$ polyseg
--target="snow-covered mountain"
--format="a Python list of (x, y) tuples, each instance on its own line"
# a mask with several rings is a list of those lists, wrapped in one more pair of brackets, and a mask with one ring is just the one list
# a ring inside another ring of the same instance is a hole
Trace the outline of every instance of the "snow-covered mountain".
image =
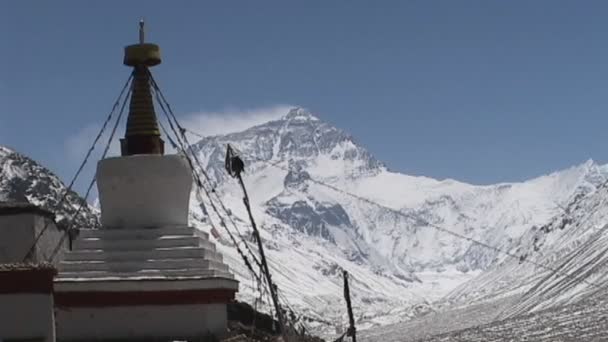
[[(343, 314), (341, 283), (338, 270), (344, 268), (355, 275), (355, 311), (364, 312), (359, 325), (367, 326), (398, 320), (433, 309), (431, 303), (441, 298), (459, 285), (504, 263), (517, 262), (493, 249), (488, 249), (434, 228), (441, 227), (518, 255), (523, 254), (532, 233), (561, 216), (564, 206), (595, 191), (608, 175), (608, 169), (591, 161), (578, 166), (521, 183), (509, 183), (487, 186), (477, 186), (454, 181), (410, 176), (390, 171), (349, 135), (300, 108), (294, 108), (282, 118), (236, 133), (206, 138), (196, 144), (196, 150), (216, 185), (216, 191), (223, 196), (236, 217), (245, 220), (240, 190), (224, 171), (224, 154), (228, 143), (237, 148), (247, 165), (246, 182), (267, 243), (272, 246), (271, 259), (277, 261), (277, 266), (287, 266), (300, 274), (278, 275), (277, 282), (310, 316), (330, 318), (334, 321)], [(322, 185), (318, 181), (380, 204), (376, 205)], [(295, 251), (301, 258), (291, 260)], [(309, 293), (319, 300), (309, 301)], [(373, 283), (382, 280), (382, 285)]]
[[(555, 280), (527, 264), (437, 229), (446, 229), (532, 260), (559, 262), (578, 245), (585, 243), (584, 234), (596, 234), (593, 229), (582, 234), (588, 226), (582, 222), (580, 230), (560, 229), (580, 219), (577, 206), (605, 208), (602, 199), (608, 168), (590, 162), (524, 182), (478, 186), (451, 180), (438, 180), (392, 172), (347, 133), (321, 120), (302, 108), (293, 108), (281, 118), (239, 132), (205, 138), (195, 144), (194, 149), (210, 177), (213, 189), (222, 198), (239, 230), (228, 227), (249, 241), (250, 248), (255, 249), (239, 186), (223, 169), (227, 143), (238, 149), (246, 164), (244, 177), (275, 280), (282, 294), (296, 311), (307, 316), (310, 325), (327, 330), (346, 322), (342, 288), (341, 269), (351, 273), (351, 292), (359, 329), (400, 321), (435, 310), (443, 305), (505, 296), (516, 293), (540, 291), (544, 294), (549, 290), (533, 286), (541, 279), (550, 288)], [(24, 199), (47, 207), (55, 203), (65, 187), (52, 173), (20, 154), (0, 148), (0, 198), (5, 200)], [(208, 232), (241, 282), (239, 297), (253, 304), (260, 297), (268, 303), (267, 294), (261, 295), (213, 210), (208, 197), (192, 193), (191, 224)], [(513, 307), (513, 314), (544, 305), (531, 299), (518, 307)], [(83, 213), (88, 227), (96, 225), (96, 210), (91, 206)], [(601, 259), (577, 254), (569, 259), (576, 263)], [(72, 193), (65, 210), (72, 210), (78, 199)], [(598, 212), (593, 222), (606, 224)], [(568, 266), (574, 272), (581, 264)], [(569, 289), (571, 283), (559, 284)]]
[[(459, 302), (478, 300), (489, 300), (514, 295), (518, 297), (516, 304), (503, 308), (498, 318), (507, 318), (586, 300), (606, 293), (607, 289), (604, 284), (608, 277), (608, 182), (604, 181), (589, 193), (577, 193), (562, 208), (561, 212), (546, 224), (533, 228), (520, 237), (515, 251), (522, 255), (526, 262), (505, 259), (478, 277), (460, 286), (447, 296), (447, 300)], [(588, 165), (598, 176), (603, 170), (588, 162)]]

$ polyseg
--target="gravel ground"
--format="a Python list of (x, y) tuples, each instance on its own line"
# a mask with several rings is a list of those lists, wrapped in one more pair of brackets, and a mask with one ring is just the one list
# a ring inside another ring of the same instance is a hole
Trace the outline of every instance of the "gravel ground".
[(496, 341), (512, 341), (567, 342), (608, 341), (608, 299), (604, 299), (580, 303), (547, 310), (532, 314), (525, 315), (472, 328), (436, 336), (431, 338), (420, 340), (427, 342), (462, 341), (468, 341), (472, 342), (479, 341), (489, 342)]
[(366, 342), (373, 342), (377, 341), (390, 342), (410, 342), (444, 333), (481, 325), (489, 323), (495, 320), (502, 311), (517, 301), (519, 297), (515, 296), (491, 302), (486, 302), (457, 308), (453, 308), (448, 311), (439, 312), (426, 315), (410, 321), (361, 331), (360, 334), (360, 340)]
[(468, 318), (471, 323), (471, 315), (477, 315), (477, 321), (482, 322), (495, 316), (498, 312), (487, 306), (473, 306), (467, 309), (455, 310), (435, 315), (424, 320), (418, 320), (380, 330), (364, 333), (362, 341), (407, 341), (430, 342), (514, 342), (527, 341), (550, 342), (591, 342), (608, 341), (608, 297), (601, 297), (575, 304), (550, 309), (490, 323), (486, 323), (441, 333), (437, 333), (439, 325), (443, 324), (445, 330), (451, 326), (458, 326), (459, 322)]

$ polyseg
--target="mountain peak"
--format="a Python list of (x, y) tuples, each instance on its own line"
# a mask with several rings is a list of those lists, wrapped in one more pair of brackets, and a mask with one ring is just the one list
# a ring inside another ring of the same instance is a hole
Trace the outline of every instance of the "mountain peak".
[(303, 121), (318, 121), (320, 120), (316, 117), (309, 111), (301, 107), (295, 107), (290, 109), (288, 113), (281, 119), (285, 120), (292, 121), (294, 120)]
[(592, 159), (588, 159), (583, 163), (572, 167), (569, 169), (577, 170), (582, 176), (587, 177), (605, 173), (605, 167), (599, 164)]
[(577, 167), (589, 168), (595, 167), (599, 165), (591, 158), (590, 158), (581, 164)]
[(0, 146), (0, 155), (7, 155), (13, 153), (15, 152), (10, 149), (6, 147), (2, 146)]

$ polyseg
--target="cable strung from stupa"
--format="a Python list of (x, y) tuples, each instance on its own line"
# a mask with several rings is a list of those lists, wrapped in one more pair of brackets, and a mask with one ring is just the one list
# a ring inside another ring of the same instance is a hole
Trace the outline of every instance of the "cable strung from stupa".
[[(66, 237), (72, 238), (71, 233), (73, 229), (73, 224), (76, 218), (82, 209), (84, 207), (88, 205), (87, 201), (91, 191), (96, 182), (96, 176), (94, 175), (87, 188), (85, 195), (76, 211), (68, 222), (68, 226), (61, 236), (60, 240), (57, 242), (55, 247), (49, 257), (47, 261), (52, 263), (62, 247)], [(113, 126), (101, 156), (100, 159), (105, 159), (109, 151), (112, 142), (116, 133), (118, 126), (125, 111), (126, 105), (132, 93), (130, 91), (125, 97), (120, 109), (119, 114), (116, 119)]]
[[(149, 74), (156, 100), (159, 105), (169, 124), (171, 130), (175, 136), (194, 174), (197, 186), (202, 187), (210, 202), (212, 209), (220, 219), (220, 223), (229, 235), (232, 240), (233, 238), (232, 234), (225, 223), (223, 216), (216, 207), (213, 201), (213, 195), (214, 193), (221, 209), (225, 212), (226, 216), (231, 223), (256, 265), (260, 267), (261, 263), (243, 236), (227, 208), (219, 196), (215, 191), (215, 187), (212, 183), (211, 179), (205, 170), (193, 149), (192, 146), (185, 135), (186, 129), (180, 125), (176, 117), (173, 113), (169, 104), (166, 100), (153, 76)], [(212, 190), (205, 189), (202, 184), (202, 180), (198, 174), (194, 164), (198, 165), (198, 171), (202, 174), (204, 178)], [(240, 249), (238, 242), (234, 241), (237, 251)], [(191, 159), (188, 155), (188, 152), (192, 157)]]
[[(107, 128), (108, 125), (119, 106), (123, 97), (127, 90), (127, 96), (125, 100), (128, 98), (130, 91), (130, 86), (133, 78), (133, 74), (132, 72), (125, 83), (111, 109), (103, 123), (92, 144), (87, 151), (82, 161), (61, 198), (59, 200), (54, 207), (52, 211), (55, 215), (72, 191), (73, 186), (83, 170), (96, 146)], [(21, 261), (25, 262), (30, 257), (38, 243), (49, 227), (51, 222), (47, 221), (43, 227), (34, 239), (34, 240), (28, 251)], [(79, 209), (70, 221), (76, 218), (80, 210)], [(123, 109), (125, 102), (123, 102)]]
[[(164, 97), (155, 82), (149, 68), (161, 64), (160, 46), (145, 42), (145, 30), (143, 19), (139, 24), (139, 43), (125, 47), (124, 64), (133, 68), (134, 79), (131, 90), (131, 99), (125, 136), (121, 141), (121, 152), (122, 156), (138, 154), (164, 154), (164, 142), (161, 138), (159, 127), (166, 129), (158, 122), (154, 107), (153, 99), (155, 96), (165, 115), (167, 111), (163, 104)], [(173, 114), (174, 120), (167, 116), (170, 129), (174, 132), (177, 142), (173, 141), (169, 134), (165, 133), (171, 145), (176, 148), (180, 147), (186, 152), (173, 123), (175, 121), (178, 130), (182, 130)], [(238, 243), (231, 233), (227, 230), (232, 240), (237, 246), (237, 250), (243, 258), (246, 265), (251, 271), (254, 277), (258, 278), (245, 255), (238, 247)], [(202, 186), (201, 180), (196, 171), (191, 159), (186, 156), (187, 161), (193, 172), (193, 176), (197, 186)], [(218, 210), (217, 214), (221, 222), (224, 221)], [(210, 199), (209, 193), (204, 189)]]
[[(198, 173), (193, 162), (190, 157), (191, 155), (198, 167), (198, 171), (202, 173), (211, 187), (211, 192), (215, 193), (215, 188), (192, 147), (185, 134), (187, 130), (180, 125), (168, 102), (160, 89), (151, 74), (149, 72), (149, 78), (160, 106), (168, 121), (169, 125), (177, 140), (194, 174)], [(266, 262), (258, 231), (250, 211), (248, 197), (246, 194), (244, 201), (250, 213), (250, 219), (258, 244), (258, 248), (262, 261), (257, 263), (263, 268), (266, 277), (266, 281), (270, 292), (282, 333), (286, 339), (288, 338), (286, 328), (283, 311), (280, 305), (275, 286), (270, 277), (270, 272)], [(211, 193), (203, 186), (200, 177), (196, 182), (198, 187), (202, 188), (210, 200), (210, 204), (220, 219), (220, 222), (224, 220), (217, 210), (212, 200)], [(218, 200), (226, 212), (228, 212), (221, 201), (218, 195)], [(245, 245), (252, 255), (254, 255), (246, 242)], [(248, 264), (247, 258), (239, 252), (247, 264)], [(237, 250), (239, 250), (238, 243), (234, 242)], [(244, 170), (244, 163), (239, 173)], [(224, 223), (224, 228), (230, 233)]]
[[(154, 80), (153, 76), (148, 71), (153, 91), (156, 99), (163, 113), (166, 117), (169, 126), (175, 137), (177, 142), (173, 142), (169, 135), (167, 134), (168, 139), (182, 150), (187, 161), (192, 171), (196, 186), (198, 191), (202, 190), (209, 199), (210, 203), (212, 209), (220, 220), (220, 224), (228, 234), (238, 253), (241, 257), (245, 265), (256, 281), (262, 282), (261, 278), (255, 271), (249, 259), (241, 249), (240, 245), (230, 230), (227, 226), (223, 216), (219, 211), (213, 200), (212, 193), (216, 193), (214, 189), (209, 190), (204, 186), (195, 166), (193, 160), (189, 157), (186, 145), (190, 150), (190, 154), (193, 155), (199, 170), (205, 177), (208, 183), (211, 185), (210, 179), (195, 154), (191, 149), (191, 145), (187, 142), (182, 141), (185, 133), (185, 131), (180, 125), (165, 99), (160, 89)], [(236, 224), (229, 215), (228, 216), (237, 231), (241, 240), (256, 264), (261, 266), (261, 264), (240, 233)], [(217, 199), (224, 211), (228, 214), (227, 210), (216, 192)]]

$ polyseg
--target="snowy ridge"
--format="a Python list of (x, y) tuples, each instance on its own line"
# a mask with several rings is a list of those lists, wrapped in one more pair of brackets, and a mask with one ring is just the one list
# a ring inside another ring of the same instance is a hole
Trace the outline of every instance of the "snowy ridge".
[[(280, 287), (295, 290), (288, 295), (309, 315), (336, 322), (345, 322), (339, 268), (348, 269), (360, 283), (353, 290), (355, 311), (365, 312), (359, 319), (359, 326), (366, 327), (404, 320), (442, 307), (446, 301), (437, 301), (459, 285), (496, 266), (509, 262), (504, 255), (472, 244), (429, 227), (423, 222), (429, 222), (508, 251), (520, 249), (525, 237), (560, 213), (563, 204), (594, 191), (608, 173), (606, 169), (590, 161), (578, 166), (521, 183), (508, 183), (489, 186), (476, 186), (452, 180), (441, 181), (391, 172), (347, 134), (299, 108), (294, 108), (283, 118), (236, 133), (205, 138), (196, 145), (199, 156), (217, 184), (216, 190), (223, 196), (234, 215), (242, 220), (243, 230), (247, 230), (246, 217), (240, 201), (240, 191), (234, 182), (227, 178), (222, 168), (226, 144), (236, 147), (247, 164), (246, 180), (267, 243), (273, 246), (271, 256), (282, 261), (301, 255), (290, 263), (280, 265), (299, 270), (300, 276), (293, 274), (279, 275), (276, 279)], [(386, 207), (404, 212), (408, 217), (397, 215), (391, 210), (366, 203), (311, 182), (310, 178), (323, 181), (341, 189), (378, 202)], [(375, 284), (380, 278), (391, 286)], [(315, 301), (308, 300), (308, 293), (314, 293)], [(459, 302), (456, 294), (448, 302)], [(518, 283), (512, 278), (504, 281)]]
[[(535, 226), (520, 237), (509, 252), (520, 255), (522, 260), (505, 259), (488, 268), (477, 277), (463, 284), (449, 294), (443, 301), (435, 303), (436, 307), (442, 307), (442, 312), (401, 324), (367, 332), (367, 336), (387, 340), (415, 340), (420, 337), (437, 335), (428, 341), (468, 340), (473, 341), (511, 341), (514, 336), (525, 336), (534, 340), (561, 341), (579, 340), (583, 337), (593, 340), (604, 340), (608, 334), (604, 320), (597, 319), (602, 316), (603, 304), (598, 304), (606, 299), (607, 289), (604, 285), (608, 266), (606, 241), (608, 237), (608, 186), (605, 175), (605, 167), (589, 161), (579, 167), (559, 173), (571, 180), (573, 175), (579, 175), (579, 192), (575, 192), (561, 208), (560, 212), (545, 224), (539, 227)], [(415, 334), (405, 332), (412, 329), (416, 330)], [(575, 171), (582, 168), (583, 173)]]
[(608, 183), (604, 183), (587, 195), (578, 194), (564, 207), (563, 211), (548, 223), (532, 230), (522, 237), (519, 250), (527, 259), (540, 264), (549, 266), (552, 270), (547, 270), (528, 263), (518, 263), (511, 260), (503, 263), (454, 291), (450, 296), (451, 299), (475, 299), (484, 298), (483, 294), (476, 291), (470, 291), (474, 287), (484, 287), (490, 296), (502, 296), (508, 293), (516, 293), (522, 295), (517, 303), (503, 311), (499, 317), (505, 318), (558, 306), (575, 303), (605, 293), (604, 285), (608, 268), (608, 203)]

